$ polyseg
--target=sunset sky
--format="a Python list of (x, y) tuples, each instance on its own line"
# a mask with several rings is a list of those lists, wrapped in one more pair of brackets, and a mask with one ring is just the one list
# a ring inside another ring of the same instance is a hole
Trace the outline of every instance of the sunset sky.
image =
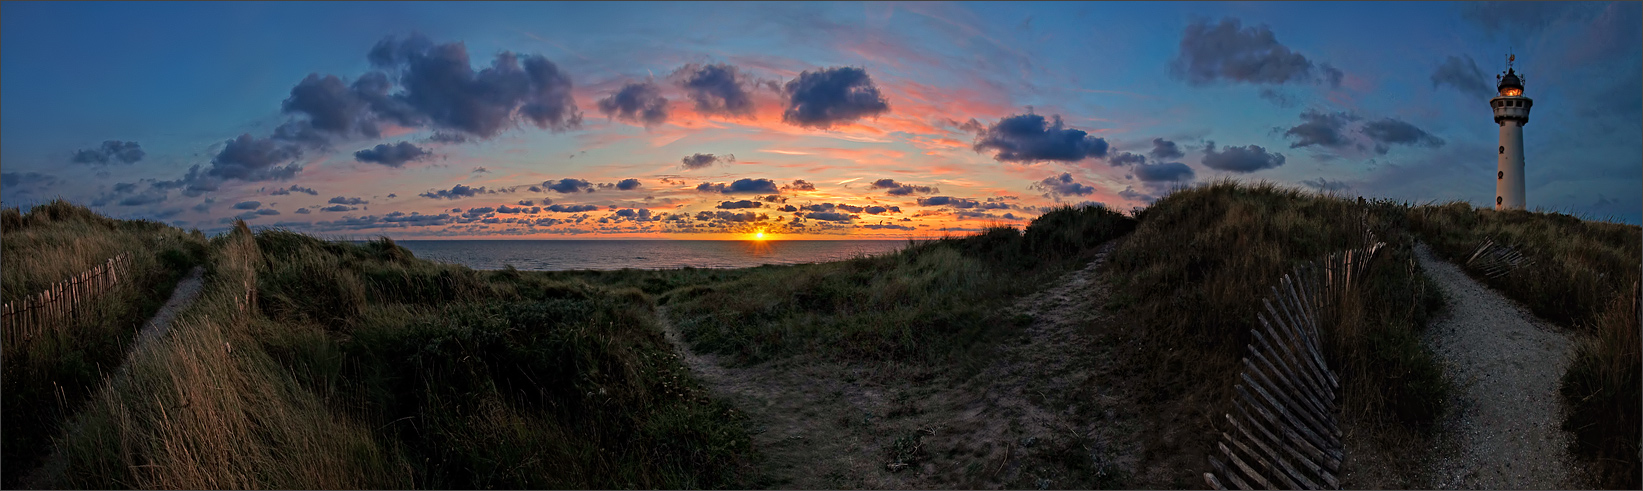
[(783, 238), (920, 238), (1028, 222), (1051, 206), (1097, 202), (1126, 212), (1184, 185), (1230, 178), (1416, 202), (1459, 200), (1492, 204), (1498, 131), (1487, 104), (1510, 49), (1535, 103), (1525, 135), (1529, 206), (1639, 224), (1643, 183), (1643, 7), (1638, 3), (785, 3), (121, 3), (7, 2), (0, 8), (0, 132), (4, 205), (28, 207), (60, 196), (114, 217), (151, 219), (216, 232), (239, 216), (255, 227), (280, 227), (332, 237), (738, 238), (758, 230)]

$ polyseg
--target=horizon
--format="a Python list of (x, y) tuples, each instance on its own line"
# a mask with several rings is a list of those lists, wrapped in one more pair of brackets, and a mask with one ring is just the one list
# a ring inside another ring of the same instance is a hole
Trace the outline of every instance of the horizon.
[(1408, 202), (1493, 204), (1497, 137), (1487, 104), (1510, 51), (1537, 106), (1524, 132), (1529, 208), (1635, 225), (1643, 222), (1643, 96), (1643, 5), (1635, 2), (1301, 3), (663, 3), (5, 3), (0, 31), (0, 132), (5, 206), (31, 205), (59, 197), (116, 218), (143, 218), (215, 234), (242, 218), (253, 227), (400, 240), (748, 240), (906, 240), (1024, 225), (1053, 206), (1097, 204), (1124, 211), (1146, 206), (1174, 188), (1229, 179)]

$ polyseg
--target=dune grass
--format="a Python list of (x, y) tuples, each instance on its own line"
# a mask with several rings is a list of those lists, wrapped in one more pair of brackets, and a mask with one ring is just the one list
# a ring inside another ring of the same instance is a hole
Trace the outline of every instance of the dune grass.
[(1643, 227), (1587, 220), (1561, 213), (1473, 209), (1468, 203), (1454, 202), (1416, 207), (1407, 212), (1411, 227), (1441, 255), (1462, 264), (1487, 237), (1525, 253), (1533, 261), (1504, 276), (1492, 279), (1467, 270), (1480, 281), (1522, 303), (1541, 318), (1571, 329), (1576, 341), (1576, 355), (1562, 382), (1561, 391), (1571, 408), (1562, 426), (1575, 435), (1574, 452), (1592, 462), (1601, 486), (1622, 489), (1640, 488), (1639, 437), (1643, 432), (1643, 360), (1640, 352), (1638, 305), (1640, 268), (1643, 258)]
[(1220, 181), (1171, 193), (1140, 212), (1138, 230), (1110, 257), (1114, 295), (1109, 306), (1121, 320), (1111, 341), (1135, 343), (1126, 360), (1131, 377), (1121, 383), (1143, 396), (1139, 412), (1152, 415), (1141, 466), (1168, 468), (1173, 476), (1164, 486), (1201, 487), (1200, 472), (1224, 421), (1238, 368), (1263, 298), (1280, 277), (1302, 263), (1341, 250), (1364, 246), (1362, 221), (1366, 209), (1371, 230), (1387, 245), (1373, 262), (1360, 294), (1351, 297), (1320, 322), (1326, 356), (1342, 381), (1344, 422), (1363, 421), (1405, 440), (1418, 437), (1440, 414), (1448, 383), (1430, 351), (1421, 345), (1419, 334), (1428, 319), (1443, 303), (1437, 289), (1423, 276), (1413, 258), (1410, 237), (1401, 231), (1402, 208), (1388, 203), (1364, 203), (1281, 188), (1268, 183), (1249, 185)]
[[(362, 244), (328, 242), (276, 229), (253, 235), (242, 226), (213, 242), (210, 277), (205, 294), (156, 348), (139, 354), (129, 373), (104, 388), (88, 409), (78, 415), (60, 444), (61, 466), (47, 471), (41, 485), (101, 488), (673, 488), (726, 487), (738, 477), (749, 441), (734, 410), (708, 399), (688, 375), (655, 326), (648, 299), (634, 288), (614, 291), (577, 281), (553, 281), (514, 272), (487, 272), (418, 260), (388, 239)], [(240, 311), (247, 285), (256, 285), (256, 307)]]
[(7, 302), (18, 301), (124, 253), (132, 253), (131, 269), (118, 286), (82, 305), (79, 316), (33, 340), (3, 359), (3, 431), (4, 485), (15, 486), (22, 472), (33, 467), (49, 447), (51, 437), (60, 432), (62, 421), (85, 401), (107, 372), (118, 365), (136, 331), (165, 302), (179, 278), (203, 257), (205, 238), (154, 222), (111, 220), (82, 207), (58, 200), (22, 211), (14, 207), (0, 210), (0, 293)]
[(1007, 318), (1001, 309), (1017, 297), (1035, 291), (1089, 257), (1096, 245), (1126, 233), (1135, 227), (1134, 219), (1102, 207), (1060, 207), (1041, 216), (1023, 230), (999, 226), (974, 236), (913, 243), (896, 253), (821, 264), (755, 268), (734, 279), (680, 287), (663, 295), (659, 302), (669, 307), (686, 341), (698, 350), (728, 355), (745, 364), (802, 354), (842, 360), (869, 360), (942, 365), (956, 362), (976, 369), (993, 341), (1017, 332), (1028, 320)]

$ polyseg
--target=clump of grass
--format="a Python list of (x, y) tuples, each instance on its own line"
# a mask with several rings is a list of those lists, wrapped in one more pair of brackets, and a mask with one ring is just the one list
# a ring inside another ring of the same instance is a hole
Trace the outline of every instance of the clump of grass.
[(1435, 252), (1461, 264), (1486, 237), (1513, 247), (1533, 260), (1504, 276), (1492, 278), (1473, 273), (1474, 277), (1528, 307), (1535, 315), (1572, 330), (1577, 344), (1575, 360), (1563, 377), (1560, 391), (1571, 406), (1562, 427), (1574, 434), (1573, 451), (1591, 462), (1602, 486), (1631, 490), (1640, 487), (1639, 433), (1643, 431), (1643, 365), (1639, 359), (1637, 300), (1638, 265), (1643, 262), (1643, 227), (1587, 220), (1561, 213), (1475, 209), (1463, 201), (1414, 208), (1407, 213), (1412, 228), (1431, 244)]
[(0, 230), (0, 273), (4, 300), (15, 302), (124, 253), (131, 253), (130, 268), (118, 286), (81, 304), (79, 315), (8, 355), (3, 362), (4, 439), (5, 485), (12, 486), (45, 455), (51, 437), (60, 431), (63, 420), (83, 403), (111, 368), (117, 367), (136, 331), (165, 302), (179, 278), (204, 257), (205, 239), (155, 222), (110, 220), (77, 205), (58, 200), (31, 208), (26, 214), (15, 208), (4, 208)]
[[(1251, 185), (1220, 181), (1168, 194), (1138, 214), (1140, 226), (1110, 257), (1114, 293), (1110, 305), (1122, 320), (1110, 342), (1134, 342), (1123, 363), (1130, 386), (1145, 407), (1136, 410), (1154, 414), (1141, 466), (1172, 464), (1196, 472), (1211, 449), (1246, 346), (1254, 341), (1249, 331), (1258, 325), (1256, 314), (1270, 286), (1301, 263), (1316, 260), (1331, 252), (1364, 246), (1362, 220), (1367, 209), (1370, 228), (1388, 245), (1373, 263), (1359, 295), (1349, 297), (1321, 322), (1327, 359), (1343, 380), (1344, 419), (1393, 422), (1387, 431), (1410, 431), (1430, 424), (1439, 414), (1447, 384), (1431, 354), (1420, 344), (1418, 334), (1433, 311), (1441, 306), (1441, 297), (1412, 260), (1411, 239), (1401, 229), (1402, 208), (1388, 203), (1363, 203), (1282, 188), (1266, 183)], [(1184, 473), (1174, 478), (1189, 483), (1197, 476)]]
[(1046, 283), (1091, 256), (1093, 246), (1121, 235), (1134, 227), (1133, 219), (1101, 207), (1063, 207), (1040, 216), (1025, 231), (997, 226), (977, 235), (911, 244), (897, 253), (819, 264), (755, 268), (731, 280), (690, 285), (664, 294), (660, 301), (669, 306), (685, 338), (695, 349), (729, 355), (748, 363), (802, 354), (853, 360), (895, 360), (914, 363), (939, 364), (968, 360), (979, 364), (990, 342), (1020, 329), (1001, 309), (1015, 298), (1043, 287)]

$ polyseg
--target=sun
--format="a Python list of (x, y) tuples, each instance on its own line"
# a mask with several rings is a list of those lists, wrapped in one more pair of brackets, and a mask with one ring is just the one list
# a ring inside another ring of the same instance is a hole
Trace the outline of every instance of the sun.
[(765, 238), (765, 234), (762, 230), (754, 233), (753, 238), (755, 240), (764, 240)]

